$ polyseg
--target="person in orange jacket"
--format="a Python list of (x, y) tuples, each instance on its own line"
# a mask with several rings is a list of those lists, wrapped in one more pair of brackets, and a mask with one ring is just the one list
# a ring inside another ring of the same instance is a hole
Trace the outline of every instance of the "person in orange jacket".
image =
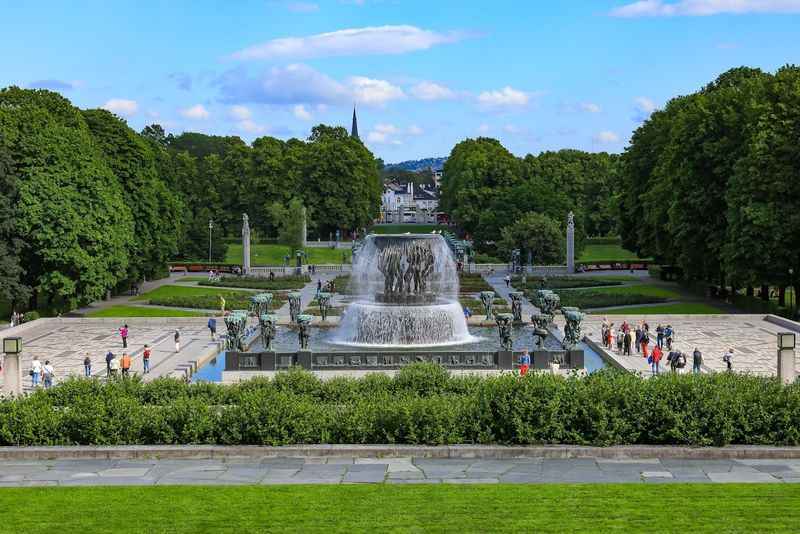
[(121, 363), (121, 369), (123, 377), (128, 377), (130, 372), (131, 365), (132, 363), (130, 355), (126, 352), (122, 354)]
[(652, 371), (653, 375), (660, 374), (660, 362), (663, 356), (663, 353), (660, 347), (657, 344), (654, 348), (650, 357)]

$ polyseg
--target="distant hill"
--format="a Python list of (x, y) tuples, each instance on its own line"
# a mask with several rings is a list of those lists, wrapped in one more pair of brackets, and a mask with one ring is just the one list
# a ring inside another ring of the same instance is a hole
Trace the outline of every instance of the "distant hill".
[(428, 158), (417, 160), (412, 160), (391, 164), (386, 164), (385, 167), (392, 169), (400, 169), (412, 172), (417, 172), (426, 170), (431, 168), (435, 171), (442, 170), (443, 166), (447, 159), (447, 157), (440, 157), (436, 158)]

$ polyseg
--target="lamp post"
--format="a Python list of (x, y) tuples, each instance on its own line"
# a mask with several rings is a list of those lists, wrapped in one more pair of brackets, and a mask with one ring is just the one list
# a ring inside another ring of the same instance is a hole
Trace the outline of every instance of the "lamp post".
[(209, 264), (213, 263), (212, 262), (212, 236), (213, 224), (213, 220), (209, 219), (208, 227), (209, 231)]
[(4, 361), (4, 377), (3, 392), (4, 396), (18, 396), (22, 395), (22, 377), (20, 357), (22, 350), (22, 337), (9, 337), (3, 339), (2, 346), (2, 350), (6, 355)]

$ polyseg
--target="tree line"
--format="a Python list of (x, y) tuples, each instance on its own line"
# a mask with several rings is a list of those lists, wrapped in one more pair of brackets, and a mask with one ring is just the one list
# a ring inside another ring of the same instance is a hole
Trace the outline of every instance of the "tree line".
[(568, 212), (575, 212), (576, 250), (580, 250), (586, 236), (601, 236), (616, 234), (617, 228), (616, 192), (618, 156), (605, 153), (591, 153), (568, 149), (517, 158), (495, 139), (481, 137), (463, 141), (455, 146), (445, 164), (441, 190), (440, 208), (473, 239), (477, 250), (507, 261), (513, 248), (521, 248), (525, 262), (529, 250), (536, 264), (555, 264), (565, 261), (565, 235)]
[(780, 287), (780, 301), (784, 303), (784, 287), (796, 284), (800, 263), (800, 79), (800, 68), (787, 65), (773, 74), (745, 67), (729, 70), (695, 93), (674, 98), (663, 109), (656, 112), (636, 130), (621, 160), (620, 173), (620, 229), (624, 244), (631, 249), (677, 268), (689, 280), (711, 282), (724, 288), (746, 288), (751, 296), (755, 286), (762, 286), (762, 295), (766, 298), (769, 285)]
[(102, 298), (108, 291), (119, 292), (144, 279), (163, 275), (169, 258), (208, 258), (208, 220), (214, 220), (213, 257), (219, 262), (225, 254), (224, 236), (239, 236), (242, 213), (248, 213), (255, 235), (275, 236), (283, 221), (275, 220), (274, 204), (302, 203), (310, 217), (310, 229), (324, 235), (336, 229), (349, 230), (368, 226), (377, 214), (382, 191), (376, 161), (367, 148), (341, 128), (317, 125), (307, 140), (260, 137), (250, 145), (238, 138), (189, 133), (168, 136), (159, 125), (150, 125), (138, 134), (116, 115), (101, 109), (81, 110), (56, 92), (11, 87), (0, 90), (0, 301), (10, 302), (18, 309), (53, 305), (65, 310)]

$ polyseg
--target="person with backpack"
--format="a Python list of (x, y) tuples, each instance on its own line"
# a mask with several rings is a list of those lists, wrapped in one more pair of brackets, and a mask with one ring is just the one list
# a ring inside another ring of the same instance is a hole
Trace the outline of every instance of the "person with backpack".
[(43, 380), (45, 389), (49, 389), (53, 386), (54, 374), (54, 368), (51, 364), (49, 360), (46, 360), (44, 365), (42, 369)]
[(674, 359), (674, 367), (673, 372), (680, 373), (683, 371), (680, 371), (686, 367), (687, 359), (684, 353), (679, 351)]
[(89, 377), (91, 377), (91, 361), (90, 354), (87, 352), (84, 359), (83, 363), (84, 367), (84, 376), (88, 378)]
[(727, 372), (732, 372), (733, 368), (732, 366), (733, 364), (733, 356), (734, 358), (733, 352), (734, 352), (733, 348), (730, 348), (723, 356), (723, 362), (725, 362), (727, 367)]
[(180, 352), (180, 332), (177, 330), (175, 330), (174, 335), (175, 352), (178, 353)]
[(151, 350), (148, 344), (145, 343), (143, 351), (143, 374), (149, 374), (150, 370), (150, 364)]
[(38, 356), (34, 356), (31, 364), (31, 368), (29, 374), (32, 380), (32, 387), (36, 388), (39, 386), (43, 370), (41, 362), (38, 358)]
[[(635, 348), (637, 353), (641, 352), (641, 345), (643, 333), (640, 327), (638, 325), (635, 330)], [(646, 355), (643, 356), (646, 357)]]
[[(651, 365), (652, 374), (656, 375), (660, 373), (660, 362), (662, 358), (663, 354), (662, 350), (656, 346), (652, 352), (652, 354), (648, 357), (648, 361)], [(645, 344), (643, 348), (646, 354), (647, 349)]]
[(114, 361), (115, 355), (110, 351), (106, 354), (105, 361), (106, 359), (107, 369), (107, 375), (111, 375), (111, 363), (113, 359)]
[(672, 325), (667, 325), (667, 326), (664, 330), (664, 334), (666, 342), (667, 348), (667, 350), (672, 350), (673, 336), (674, 332), (671, 326)]
[(119, 329), (119, 333), (122, 339), (123, 347), (123, 348), (127, 348), (127, 340), (129, 332), (128, 329), (128, 325), (126, 324), (121, 328)]

